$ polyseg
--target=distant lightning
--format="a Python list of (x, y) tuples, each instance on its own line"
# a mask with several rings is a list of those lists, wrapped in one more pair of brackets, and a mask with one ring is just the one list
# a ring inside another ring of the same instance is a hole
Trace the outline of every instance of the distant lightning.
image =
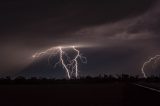
[[(76, 77), (77, 79), (78, 75), (78, 71), (79, 73), (78, 67), (79, 63), (78, 65), (78, 60), (81, 60), (82, 63), (87, 63), (87, 61), (86, 57), (85, 57), (81, 55), (79, 50), (74, 46), (62, 46), (58, 47), (53, 47), (41, 52), (37, 53), (36, 53), (31, 57), (36, 58), (37, 58), (41, 56), (46, 55), (58, 56), (59, 53), (59, 60), (55, 65), (56, 68), (57, 64), (61, 64), (66, 72), (67, 73), (67, 77), (70, 79), (72, 77)], [(76, 55), (72, 57), (75, 57), (72, 59), (67, 55), (63, 49), (63, 48), (72, 49), (76, 52)], [(63, 58), (67, 57), (67, 61), (65, 61), (65, 59)]]
[(144, 63), (141, 69), (142, 73), (144, 78), (147, 78), (147, 76), (145, 72), (145, 67), (153, 61), (155, 65), (158, 61), (159, 59), (160, 61), (160, 55), (157, 55), (151, 58), (145, 62)]

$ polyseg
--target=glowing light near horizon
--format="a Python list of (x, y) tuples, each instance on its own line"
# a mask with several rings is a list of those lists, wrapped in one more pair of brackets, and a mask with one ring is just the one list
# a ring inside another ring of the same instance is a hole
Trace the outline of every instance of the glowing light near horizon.
[[(36, 53), (33, 55), (31, 56), (35, 59), (36, 58), (38, 58), (44, 55), (59, 56), (59, 61), (54, 65), (55, 67), (59, 64), (61, 64), (63, 68), (66, 71), (67, 75), (67, 76), (70, 80), (70, 78), (74, 77), (78, 78), (79, 73), (78, 66), (79, 66), (78, 61), (79, 60), (83, 63), (87, 63), (87, 61), (86, 57), (85, 57), (81, 55), (79, 50), (78, 49), (77, 50), (78, 46), (61, 46), (57, 47), (53, 47), (41, 52), (37, 53)], [(72, 60), (63, 49), (72, 49), (75, 53), (76, 51), (76, 54)], [(68, 59), (66, 60), (65, 61), (65, 56)], [(50, 56), (49, 57), (50, 59)]]
[(141, 69), (142, 73), (144, 78), (147, 78), (147, 76), (145, 72), (145, 67), (153, 61), (155, 65), (158, 61), (159, 59), (160, 61), (160, 55), (157, 55), (151, 58), (145, 62), (144, 63)]

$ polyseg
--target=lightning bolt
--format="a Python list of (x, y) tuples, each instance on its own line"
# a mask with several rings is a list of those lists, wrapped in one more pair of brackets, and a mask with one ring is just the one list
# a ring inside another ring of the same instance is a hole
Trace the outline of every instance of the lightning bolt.
[(144, 78), (147, 78), (147, 76), (145, 72), (145, 67), (153, 61), (155, 65), (158, 61), (159, 59), (160, 61), (160, 55), (155, 55), (157, 56), (152, 57), (148, 60), (145, 62), (144, 63), (141, 69), (142, 73)]
[(77, 53), (76, 57), (72, 60), (75, 62), (75, 67), (76, 77), (78, 77), (78, 62), (77, 61), (78, 57), (80, 57), (79, 51), (73, 46), (73, 48)]
[[(59, 46), (61, 47), (53, 47), (41, 52), (37, 53), (36, 53), (31, 57), (36, 58), (43, 56), (43, 55), (47, 55), (51, 54), (52, 55), (48, 57), (50, 58), (52, 56), (57, 56), (59, 53), (59, 61), (55, 64), (55, 68), (58, 64), (61, 64), (66, 72), (67, 73), (67, 77), (70, 79), (71, 77), (75, 77), (78, 78), (78, 71), (79, 73), (78, 67), (79, 63), (78, 65), (78, 60), (81, 60), (82, 63), (87, 63), (87, 58), (81, 55), (79, 50), (75, 48), (77, 47), (73, 46), (66, 46), (68, 47), (64, 46), (65, 47), (61, 46), (63, 47)], [(63, 48), (72, 49), (76, 52), (76, 54), (72, 60), (68, 55), (67, 55), (63, 49)], [(67, 61), (64, 60), (65, 57), (67, 57)]]

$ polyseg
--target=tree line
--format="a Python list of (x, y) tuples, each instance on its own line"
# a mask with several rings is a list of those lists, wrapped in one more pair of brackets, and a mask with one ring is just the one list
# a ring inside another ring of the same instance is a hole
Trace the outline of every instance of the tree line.
[(56, 83), (54, 84), (63, 83), (98, 83), (115, 82), (136, 82), (140, 81), (151, 82), (160, 82), (160, 76), (151, 76), (147, 78), (143, 78), (138, 76), (137, 74), (137, 76), (133, 76), (125, 74), (117, 75), (109, 75), (103, 74), (105, 75), (99, 75), (94, 77), (92, 76), (88, 76), (76, 78), (66, 79), (47, 78), (38, 78), (36, 77), (26, 78), (22, 76), (19, 76), (15, 78), (12, 78), (9, 76), (2, 78), (0, 78), (0, 84), (51, 84), (52, 82), (52, 84)]

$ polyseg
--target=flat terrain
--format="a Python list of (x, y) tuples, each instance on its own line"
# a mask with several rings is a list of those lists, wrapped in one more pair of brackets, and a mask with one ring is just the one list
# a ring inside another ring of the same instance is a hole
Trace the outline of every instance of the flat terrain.
[(139, 87), (133, 84), (123, 83), (104, 83), (102, 84), (68, 84), (38, 85), (0, 85), (0, 106), (15, 106), (19, 105), (22, 106), (137, 106), (146, 106), (160, 106), (160, 93), (155, 92), (144, 88)]

